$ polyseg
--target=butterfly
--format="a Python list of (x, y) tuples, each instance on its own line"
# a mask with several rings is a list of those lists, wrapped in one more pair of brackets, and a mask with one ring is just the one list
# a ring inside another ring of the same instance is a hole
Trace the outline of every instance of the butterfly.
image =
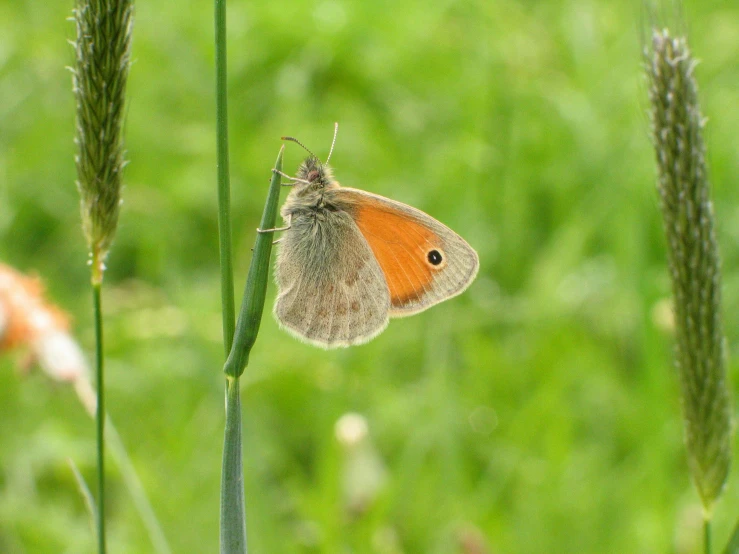
[(282, 236), (276, 262), (276, 280), (278, 292), (273, 312), (280, 326), (301, 340), (326, 349), (362, 344), (374, 338), (386, 328), (390, 318), (413, 315), (463, 292), (473, 281), (479, 269), (478, 255), (468, 243), (453, 231), (422, 211), (402, 203), (358, 189), (343, 187), (336, 181), (329, 163), (337, 133), (325, 164), (295, 138), (283, 137), (300, 145), (310, 154), (300, 166), (296, 178), (286, 175), (292, 188), (280, 212), (286, 223)]

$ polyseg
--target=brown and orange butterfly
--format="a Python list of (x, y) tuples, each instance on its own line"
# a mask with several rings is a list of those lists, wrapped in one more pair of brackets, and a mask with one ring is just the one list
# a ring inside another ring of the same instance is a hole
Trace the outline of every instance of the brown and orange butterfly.
[(284, 137), (303, 146), (311, 154), (300, 166), (296, 177), (290, 177), (292, 189), (280, 212), (286, 223), (276, 262), (276, 278), (279, 291), (274, 309), (275, 317), (282, 327), (300, 339), (323, 348), (345, 347), (369, 341), (385, 329), (390, 318), (415, 314), (464, 291), (475, 278), (479, 267), (478, 254), (461, 237), (444, 225), (418, 209), (365, 191), (340, 186), (327, 163), (323, 163), (296, 139)]

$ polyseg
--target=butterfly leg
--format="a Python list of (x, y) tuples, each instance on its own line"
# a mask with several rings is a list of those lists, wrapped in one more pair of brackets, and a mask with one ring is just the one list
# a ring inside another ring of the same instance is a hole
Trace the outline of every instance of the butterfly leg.
[[(282, 238), (275, 240), (272, 243), (272, 245), (275, 245), (280, 243), (281, 241), (282, 243)], [(252, 253), (254, 252), (254, 248), (253, 247), (250, 249)]]
[(279, 170), (273, 168), (273, 172), (293, 182), (288, 183), (281, 183), (282, 186), (294, 186), (298, 181), (305, 184), (309, 184), (309, 181), (291, 176)]
[(260, 233), (267, 233), (283, 231), (289, 230), (291, 227), (291, 215), (288, 215), (287, 225), (283, 227), (274, 228), (270, 229), (261, 229), (257, 228), (257, 232)]

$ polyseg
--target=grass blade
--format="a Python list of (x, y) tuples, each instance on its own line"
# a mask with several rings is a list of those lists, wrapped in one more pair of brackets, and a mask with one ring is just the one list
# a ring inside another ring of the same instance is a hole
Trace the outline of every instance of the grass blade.
[[(249, 353), (256, 339), (259, 329), (264, 306), (269, 272), (270, 259), (273, 243), (273, 233), (258, 233), (238, 319), (234, 341), (223, 371), (229, 376), (236, 377), (241, 375), (248, 362)], [(281, 176), (275, 171), (272, 175), (268, 196), (261, 220), (260, 229), (273, 229), (275, 226), (281, 186)], [(276, 171), (281, 171), (284, 146), (280, 150), (275, 165)]]
[[(227, 378), (226, 385), (226, 425), (224, 439), (221, 488), (221, 523), (220, 534), (221, 554), (241, 554), (246, 552), (246, 535), (242, 457), (241, 412), (239, 391), (240, 377), (248, 361), (248, 356), (257, 336), (264, 307), (272, 246), (273, 233), (257, 233), (256, 241), (231, 351), (224, 367)], [(270, 186), (261, 222), (261, 229), (274, 229), (280, 192), (281, 178), (277, 172), (273, 172)], [(275, 165), (276, 170), (281, 170), (284, 146), (279, 152)]]
[(90, 525), (94, 531), (97, 519), (97, 509), (94, 498), (88, 486), (78, 468), (72, 459), (70, 458), (68, 462), (74, 476), (80, 492), (83, 498), (86, 507), (90, 516)]

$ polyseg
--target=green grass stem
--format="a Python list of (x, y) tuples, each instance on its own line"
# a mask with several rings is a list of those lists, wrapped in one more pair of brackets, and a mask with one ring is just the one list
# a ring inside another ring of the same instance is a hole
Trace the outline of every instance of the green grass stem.
[[(239, 391), (240, 377), (248, 361), (248, 355), (257, 337), (265, 301), (273, 237), (274, 233), (258, 233), (246, 283), (232, 348), (224, 367), (226, 375), (226, 423), (223, 452), (221, 488), (221, 521), (220, 534), (221, 554), (246, 554), (246, 533), (242, 455), (241, 414)], [(279, 173), (273, 172), (261, 223), (261, 229), (273, 229), (275, 223), (280, 192), (281, 179)], [(274, 168), (279, 171), (282, 166), (284, 146), (280, 149)]]
[(105, 474), (104, 453), (105, 419), (103, 333), (101, 294), (105, 259), (115, 237), (121, 202), (122, 173), (125, 165), (122, 132), (126, 87), (130, 62), (130, 51), (133, 20), (133, 6), (131, 0), (77, 0), (74, 15), (76, 26), (76, 63), (73, 73), (73, 84), (76, 101), (77, 185), (81, 199), (81, 218), (90, 253), (96, 344), (96, 387), (97, 391), (96, 416), (98, 509), (96, 513), (98, 530), (98, 552), (102, 554), (106, 553), (105, 508)]
[(103, 326), (102, 315), (101, 292), (102, 284), (99, 280), (92, 283), (93, 295), (93, 306), (95, 325), (95, 334), (96, 352), (95, 363), (97, 399), (95, 416), (96, 428), (97, 476), (98, 499), (96, 512), (98, 531), (98, 551), (102, 554), (106, 553), (105, 502), (105, 415), (104, 370)]
[(225, 355), (228, 355), (233, 341), (235, 316), (232, 251), (231, 229), (228, 129), (227, 89), (226, 11), (226, 0), (215, 0), (215, 55), (216, 77), (217, 175), (218, 191), (218, 217), (221, 285), (222, 323)]
[[(223, 342), (224, 351), (227, 357), (232, 347), (235, 325), (235, 316), (231, 230), (227, 92), (226, 0), (215, 0), (215, 36), (217, 159), (218, 215)], [(239, 382), (237, 378), (226, 380), (226, 420), (222, 464), (220, 521), (220, 549), (221, 553), (246, 554), (246, 534), (241, 446), (241, 413), (239, 395)]]
[(245, 554), (247, 550), (242, 453), (241, 425), (240, 385), (238, 377), (228, 377), (226, 384), (226, 423), (224, 437), (221, 489), (220, 553), (225, 554)]

